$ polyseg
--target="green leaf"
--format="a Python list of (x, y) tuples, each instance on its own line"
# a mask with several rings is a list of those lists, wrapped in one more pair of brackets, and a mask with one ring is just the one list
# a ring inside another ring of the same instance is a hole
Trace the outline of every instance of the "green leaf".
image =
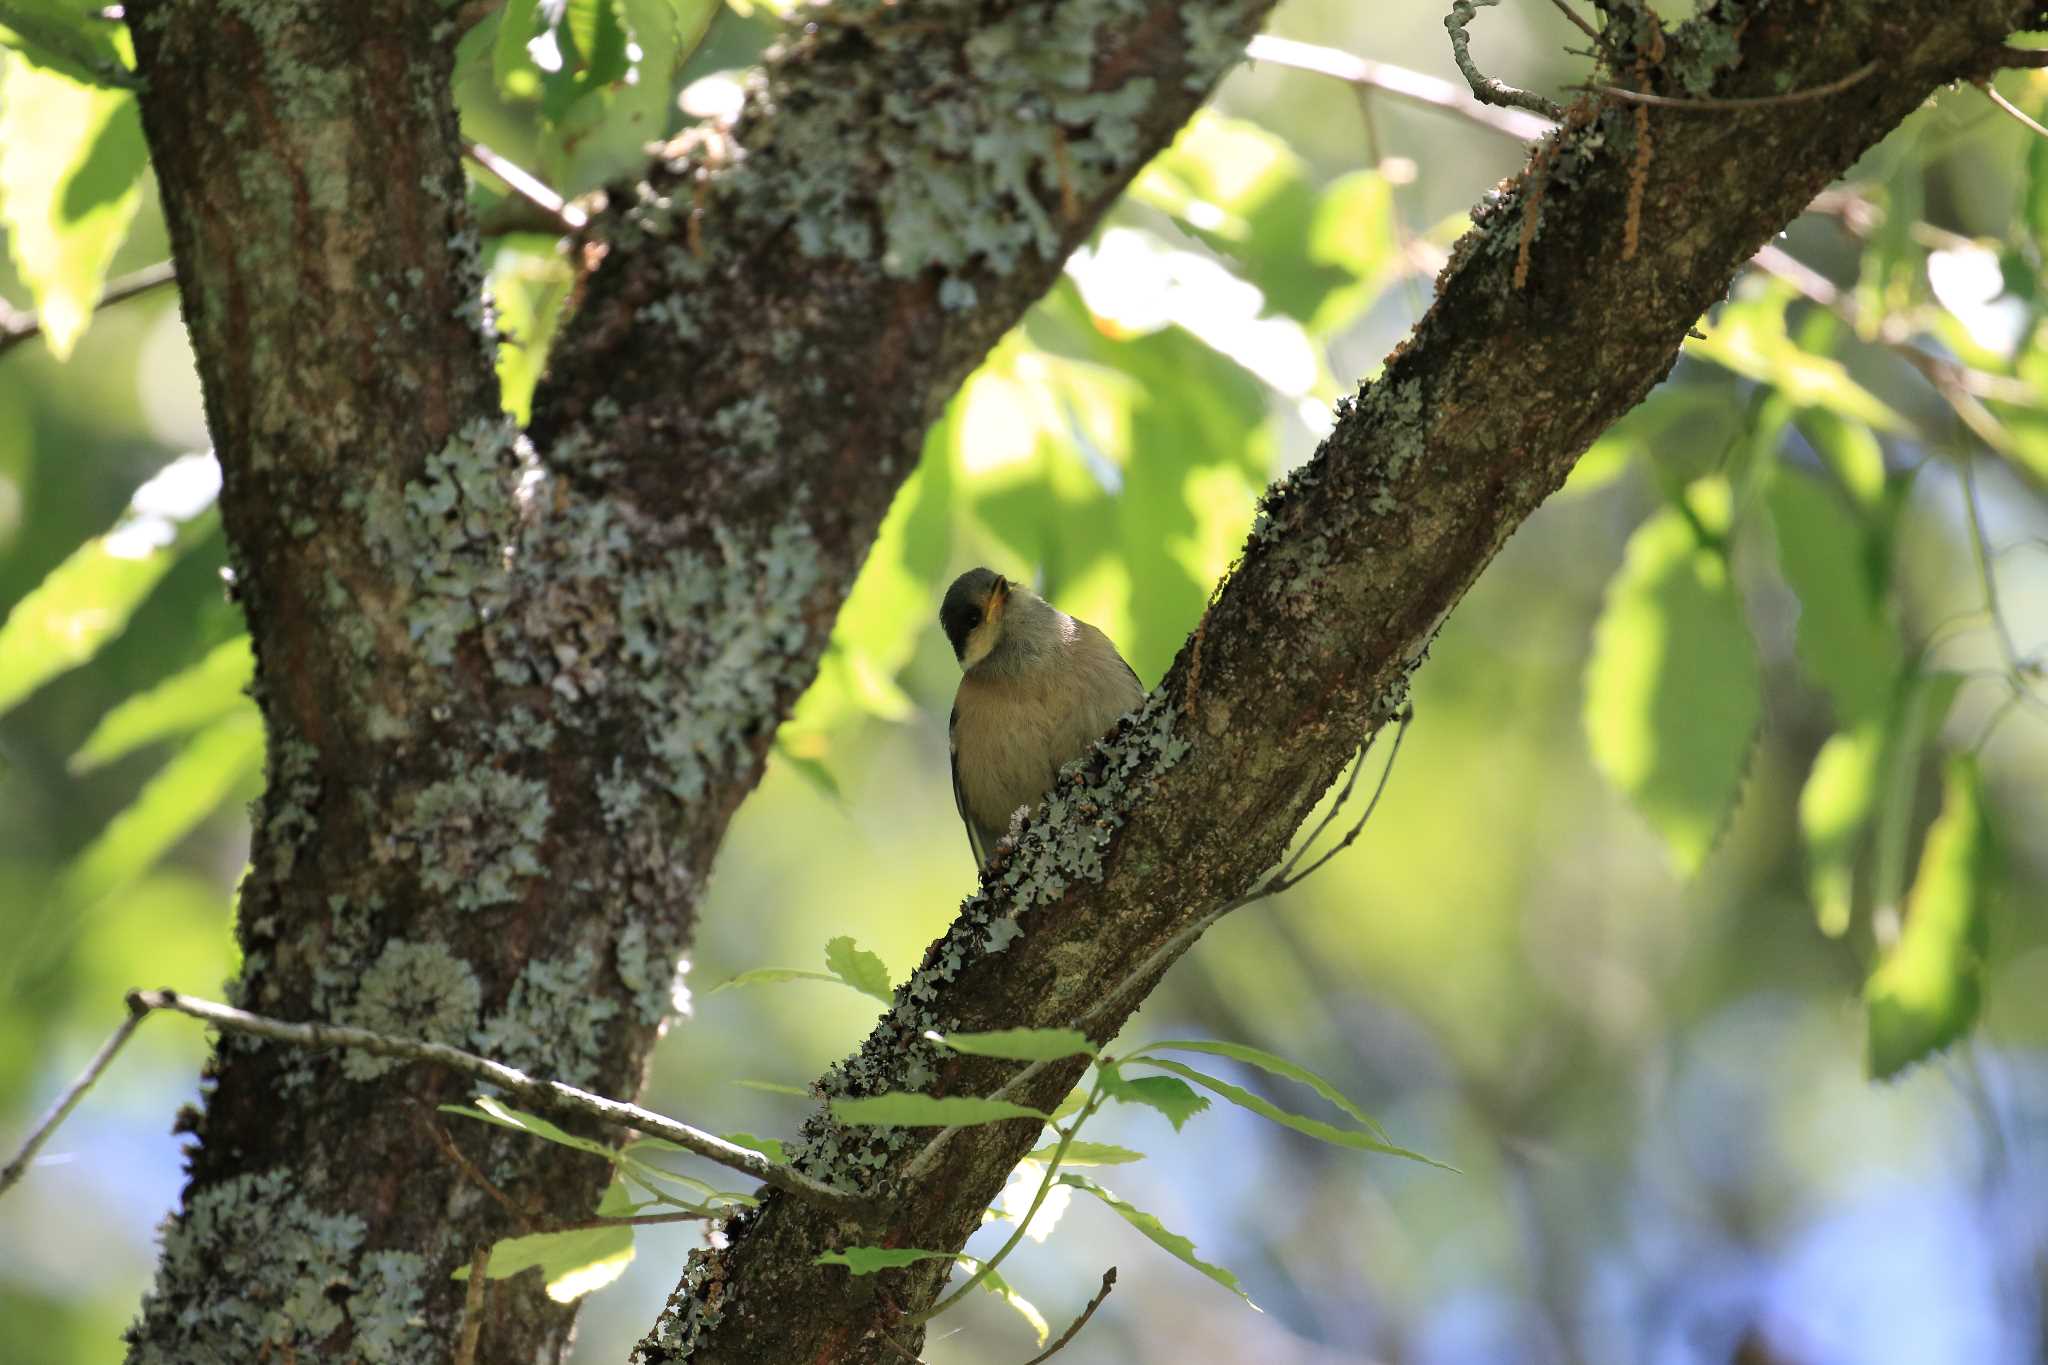
[(811, 1092), (807, 1087), (750, 1079), (735, 1079), (732, 1084), (761, 1092), (807, 1099), (811, 1098)]
[(1611, 582), (1594, 634), (1587, 670), (1584, 718), (1595, 764), (1635, 805), (1661, 836), (1681, 872), (1696, 873), (1719, 835), (1740, 786), (1762, 710), (1757, 654), (1717, 539), (1726, 531), (1729, 491), (1720, 480), (1702, 480), (1688, 495), (1688, 509), (1667, 508), (1651, 516), (1630, 538), (1622, 567)]
[(968, 1126), (1028, 1117), (1044, 1122), (1050, 1117), (1042, 1111), (1007, 1101), (965, 1096), (935, 1097), (902, 1091), (871, 1097), (834, 1099), (829, 1106), (834, 1119), (842, 1124), (887, 1127), (939, 1127)]
[[(491, 1096), (478, 1096), (472, 1102), (473, 1107), (450, 1104), (437, 1106), (441, 1112), (472, 1119), (523, 1132), (546, 1141), (599, 1157), (616, 1165), (621, 1159), (621, 1153), (606, 1144), (572, 1134), (546, 1119), (515, 1109)], [(659, 1141), (655, 1139), (641, 1139), (645, 1142)]]
[(185, 734), (228, 713), (254, 707), (244, 692), (254, 677), (254, 659), (247, 636), (218, 645), (201, 660), (146, 691), (127, 698), (103, 716), (68, 764), (73, 772), (83, 773), (107, 764), (143, 746)]
[(958, 1253), (904, 1248), (887, 1248), (868, 1246), (855, 1246), (836, 1251), (825, 1252), (815, 1258), (813, 1264), (845, 1266), (856, 1277), (904, 1267), (929, 1260), (969, 1260)]
[(501, 94), (509, 99), (530, 98), (538, 92), (540, 73), (528, 50), (529, 44), (545, 30), (546, 24), (541, 14), (539, 0), (508, 0), (501, 13), (497, 39), (493, 54), (494, 76)]
[(178, 550), (203, 532), (196, 526), (166, 548), (119, 528), (83, 544), (15, 605), (0, 625), (0, 714), (13, 707), (48, 679), (88, 660), (123, 630), (132, 614), (178, 558)]
[(1799, 820), (1806, 851), (1807, 884), (1821, 931), (1837, 938), (1849, 927), (1853, 905), (1855, 855), (1881, 794), (1885, 738), (1884, 726), (1868, 721), (1857, 728), (1832, 735), (1818, 753), (1799, 799)]
[(99, 17), (95, 7), (76, 0), (7, 0), (0, 4), (0, 45), (11, 47), (28, 60), (87, 85), (110, 86), (112, 73), (127, 70), (122, 48), (116, 41), (120, 27)]
[(828, 941), (824, 952), (828, 970), (844, 984), (889, 1005), (893, 998), (889, 972), (881, 958), (872, 952), (859, 948), (850, 936), (838, 936)]
[[(545, 1232), (506, 1239), (493, 1244), (486, 1272), (487, 1279), (503, 1279), (538, 1266), (544, 1275), (547, 1295), (556, 1302), (569, 1303), (618, 1279), (634, 1257), (634, 1229), (628, 1226), (617, 1225), (557, 1232)], [(453, 1279), (468, 1280), (468, 1265), (455, 1270)]]
[[(1096, 1166), (1129, 1164), (1146, 1159), (1146, 1153), (1110, 1144), (1077, 1139), (1069, 1143), (1061, 1159), (1061, 1166)], [(1049, 1143), (1028, 1153), (1025, 1159), (1048, 1163), (1059, 1149), (1057, 1143)]]
[(1292, 1113), (1249, 1091), (1168, 1059), (1145, 1056), (1126, 1059), (1126, 1064), (1142, 1063), (1164, 1069), (1214, 1091), (1234, 1104), (1278, 1124), (1335, 1146), (1402, 1157), (1447, 1170), (1455, 1169), (1433, 1159), (1389, 1143), (1374, 1135), (1341, 1128), (1327, 1122)]
[(1847, 729), (1888, 711), (1904, 660), (1904, 645), (1886, 604), (1887, 550), (1884, 540), (1831, 491), (1800, 471), (1781, 467), (1771, 480), (1767, 496), (1777, 532), (1780, 565), (1800, 602), (1797, 653), (1808, 674), (1831, 696), (1840, 724)]
[(105, 274), (140, 203), (140, 176), (148, 158), (133, 95), (86, 84), (9, 51), (0, 60), (0, 226), (5, 226), (14, 265), (34, 298), (45, 342), (59, 361), (67, 358), (88, 324), (99, 299)]
[[(1049, 1324), (1042, 1314), (1030, 1301), (1019, 1294), (1006, 1282), (997, 1270), (991, 1268), (984, 1271), (978, 1282), (981, 1288), (1000, 1297), (1025, 1320), (1034, 1332), (1037, 1346), (1043, 1347), (1049, 1336)], [(977, 1263), (970, 1258), (963, 1258), (961, 1262), (964, 1269), (973, 1270)]]
[(841, 978), (830, 973), (806, 969), (780, 968), (759, 968), (744, 972), (714, 987), (707, 995), (714, 995), (733, 988), (765, 984), (777, 984), (798, 980), (813, 980), (842, 985)]
[(1844, 418), (1889, 432), (1909, 431), (1909, 424), (1896, 412), (1855, 381), (1840, 361), (1802, 349), (1785, 330), (1785, 308), (1792, 295), (1789, 286), (1773, 283), (1724, 305), (1707, 329), (1707, 337), (1686, 342), (1685, 354), (1712, 361), (1739, 375), (1776, 389), (1798, 407), (1823, 407)]
[(1153, 1076), (1125, 1077), (1116, 1067), (1104, 1067), (1100, 1079), (1105, 1093), (1119, 1102), (1137, 1104), (1153, 1108), (1164, 1115), (1177, 1133), (1189, 1118), (1209, 1107), (1209, 1101), (1184, 1083), (1170, 1077)]
[(1942, 811), (1930, 829), (1905, 910), (1904, 928), (1871, 975), (1866, 990), (1869, 1031), (1869, 1067), (1874, 1078), (1888, 1078), (1964, 1036), (1975, 1023), (1983, 994), (1989, 901), (1995, 881), (1996, 850), (1974, 759), (1957, 756), (1946, 767)]
[(1884, 501), (1886, 478), (1882, 446), (1867, 425), (1845, 419), (1824, 409), (1809, 409), (1797, 415), (1796, 425), (1859, 508), (1867, 514), (1874, 514)]
[(1004, 1030), (943, 1034), (929, 1030), (924, 1036), (960, 1053), (1018, 1060), (1052, 1060), (1077, 1055), (1094, 1056), (1097, 1049), (1081, 1031), (1070, 1029), (1013, 1028)]
[(1168, 1040), (1147, 1045), (1145, 1052), (1168, 1051), (1184, 1051), (1225, 1057), (1305, 1085), (1384, 1141), (1389, 1138), (1382, 1127), (1331, 1083), (1310, 1070), (1275, 1054), (1239, 1043), (1204, 1040)]
[(1885, 741), (1883, 787), (1873, 845), (1872, 899), (1875, 905), (1888, 911), (1901, 903), (1906, 882), (1910, 827), (1917, 802), (1922, 757), (1930, 742), (1938, 736), (1963, 682), (1962, 674), (1937, 670), (1912, 674), (1902, 688), (1888, 728)]
[(1154, 1243), (1240, 1297), (1251, 1307), (1258, 1309), (1232, 1272), (1202, 1260), (1194, 1254), (1194, 1242), (1167, 1229), (1157, 1217), (1125, 1202), (1089, 1178), (1075, 1173), (1062, 1173), (1057, 1183), (1091, 1194), (1112, 1209)]
[(731, 1132), (723, 1135), (725, 1141), (758, 1152), (775, 1164), (787, 1164), (786, 1146), (778, 1139), (760, 1137), (744, 1132)]
[(67, 906), (79, 908), (98, 902), (137, 879), (226, 800), (244, 788), (253, 790), (264, 765), (264, 732), (260, 715), (251, 707), (215, 721), (192, 738), (70, 864), (59, 885), (58, 900)]
[(1317, 202), (1310, 231), (1309, 259), (1341, 270), (1351, 276), (1351, 282), (1332, 288), (1315, 308), (1307, 325), (1318, 336), (1331, 336), (1355, 322), (1399, 273), (1403, 263), (1397, 234), (1392, 187), (1379, 171), (1368, 169), (1349, 173), (1330, 183)]
[(566, 262), (550, 245), (545, 250), (528, 250), (515, 238), (508, 238), (495, 251), (488, 283), (497, 326), (503, 335), (496, 352), (503, 408), (522, 426), (529, 422), (532, 391), (540, 376), (573, 279)]

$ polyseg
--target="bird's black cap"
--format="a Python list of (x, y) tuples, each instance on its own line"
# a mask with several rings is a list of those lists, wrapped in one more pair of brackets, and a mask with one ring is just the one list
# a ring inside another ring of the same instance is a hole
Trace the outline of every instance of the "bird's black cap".
[(968, 636), (982, 621), (987, 600), (993, 591), (1008, 584), (1002, 577), (986, 567), (978, 567), (960, 575), (952, 584), (945, 595), (940, 611), (940, 622), (958, 659), (964, 656)]

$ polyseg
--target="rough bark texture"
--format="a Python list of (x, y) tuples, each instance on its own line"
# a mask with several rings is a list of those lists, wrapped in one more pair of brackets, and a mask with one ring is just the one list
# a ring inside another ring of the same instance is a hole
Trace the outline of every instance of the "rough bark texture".
[[(241, 906), (242, 1005), (462, 1044), (593, 1089), (631, 1092), (665, 1014), (704, 874), (784, 710), (810, 679), (834, 614), (937, 406), (1232, 60), (1265, 0), (839, 3), (775, 63), (735, 129), (691, 137), (599, 217), (583, 247), (589, 274), (536, 403), (531, 443), (499, 416), (446, 86), (454, 25), (426, 0), (144, 0), (131, 6), (149, 134), (207, 401), (270, 734), (270, 775)], [(1393, 713), (1438, 622), (1597, 432), (1642, 397), (1746, 256), (1938, 85), (1973, 66), (2035, 7), (2015, 0), (1722, 4), (1663, 54), (1659, 88), (1757, 95), (1825, 82), (1878, 57), (1884, 72), (1829, 100), (1736, 112), (1654, 112), (1638, 251), (1624, 251), (1636, 115), (1612, 109), (1481, 214), (1417, 337), (1353, 406), (1316, 460), (1270, 496), (1240, 568), (1143, 714), (1044, 815), (902, 992), (886, 1024), (827, 1080), (833, 1092), (991, 1089), (1005, 1067), (938, 1059), (921, 1030), (1069, 1023), (1141, 960), (1267, 867), (1360, 739)], [(462, 1302), (447, 1273), (514, 1225), (430, 1140), (431, 1104), (465, 1088), (424, 1068), (222, 1043), (186, 1189), (130, 1358), (146, 1362), (446, 1360)], [(875, 1291), (913, 1312), (933, 1300), (937, 1267), (860, 1281), (811, 1260), (846, 1243), (958, 1247), (1036, 1129), (1027, 1123), (963, 1132), (914, 1186), (895, 1179), (918, 1142), (812, 1123), (802, 1149), (813, 1174), (890, 1196), (871, 1223), (841, 1223), (775, 1195), (693, 1265), (640, 1354), (647, 1360), (893, 1361)], [(594, 1160), (478, 1128), (455, 1134), (481, 1170), (544, 1218), (584, 1214), (604, 1172)], [(558, 1359), (572, 1321), (526, 1279), (492, 1289), (479, 1361)], [(1525, 285), (1512, 283), (1525, 213), (1538, 212)], [(1049, 1104), (1072, 1073), (1017, 1098)]]
[[(1019, 1064), (942, 1057), (923, 1032), (1075, 1024), (1147, 956), (1244, 890), (1267, 868), (1360, 743), (1399, 710), (1410, 674), (1442, 620), (1519, 523), (1561, 483), (1580, 452), (1667, 373), (1684, 335), (1752, 253), (1897, 122), (2025, 20), (2035, 6), (2010, 0), (1850, 5), (1727, 5), (1667, 40), (1658, 88), (1752, 97), (1823, 84), (1878, 58), (1883, 71), (1831, 99), (1742, 110), (1654, 111), (1637, 249), (1626, 248), (1638, 115), (1617, 105), (1546, 150), (1518, 183), (1486, 204), (1442, 275), (1434, 308), (1383, 375), (1344, 408), (1334, 434), (1309, 464), (1269, 494), (1240, 564), (1145, 709), (1030, 826), (1008, 863), (990, 875), (860, 1051), (824, 1078), (827, 1093), (989, 1093)], [(816, 1176), (887, 1196), (869, 1222), (838, 1219), (778, 1195), (730, 1222), (726, 1248), (697, 1253), (656, 1329), (639, 1346), (639, 1361), (894, 1361), (917, 1349), (922, 1331), (893, 1325), (932, 1303), (948, 1272), (944, 1261), (861, 1279), (813, 1260), (846, 1244), (958, 1249), (1040, 1130), (1032, 1120), (961, 1130), (914, 1183), (899, 1177), (932, 1134), (839, 1128), (820, 1116), (807, 1124), (799, 1164)], [(1006, 1098), (1050, 1109), (1081, 1070), (1075, 1063)], [(1107, 1040), (1143, 996), (1135, 990), (1089, 1032)], [(1527, 213), (1538, 213), (1523, 284), (1515, 283)]]
[[(973, 363), (1051, 281), (1067, 251), (1209, 91), (1271, 0), (920, 5), (914, 24), (857, 2), (790, 43), (735, 129), (692, 137), (638, 185), (621, 187), (582, 245), (588, 271), (527, 439), (500, 415), (448, 81), (456, 24), (429, 0), (142, 0), (131, 7), (148, 133), (225, 485), (222, 504), (257, 654), (270, 766), (237, 927), (246, 962), (235, 1001), (275, 1017), (324, 1019), (451, 1043), (605, 1093), (632, 1094), (670, 1005), (702, 884), (733, 809), (758, 780), (774, 725), (812, 677), (833, 619), (932, 416)], [(185, 1193), (131, 1348), (134, 1361), (445, 1360), (461, 1318), (462, 1286), (448, 1279), (478, 1245), (525, 1229), (452, 1164), (427, 1129), (468, 1086), (441, 1073), (359, 1055), (307, 1056), (234, 1039), (218, 1046)], [(605, 1175), (602, 1162), (460, 1122), (452, 1136), (497, 1186), (541, 1221), (585, 1216)], [(492, 1288), (478, 1360), (558, 1359), (573, 1321), (529, 1276)]]

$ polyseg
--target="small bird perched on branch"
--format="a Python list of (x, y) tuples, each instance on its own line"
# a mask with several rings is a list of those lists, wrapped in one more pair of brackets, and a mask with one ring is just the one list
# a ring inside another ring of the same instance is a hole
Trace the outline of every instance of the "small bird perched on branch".
[(1061, 765), (1081, 754), (1142, 700), (1144, 691), (1134, 671), (1102, 631), (1055, 608), (1035, 594), (983, 566), (957, 577), (943, 599), (939, 618), (963, 671), (949, 726), (954, 795), (978, 865), (985, 863), (1018, 808), (1032, 806), (1050, 791)]

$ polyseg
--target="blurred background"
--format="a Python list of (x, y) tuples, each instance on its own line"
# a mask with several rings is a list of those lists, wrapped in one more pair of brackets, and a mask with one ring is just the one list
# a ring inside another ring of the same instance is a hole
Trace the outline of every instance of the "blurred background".
[[(1921, 110), (1737, 284), (1657, 396), (1601, 442), (1453, 614), (1415, 682), (1416, 720), (1365, 835), (1303, 887), (1223, 921), (1168, 979), (1124, 1037), (1231, 1039), (1315, 1068), (1445, 1170), (1323, 1146), (1220, 1102), (1176, 1133), (1152, 1110), (1111, 1107), (1087, 1133), (1151, 1155), (1092, 1175), (1235, 1272), (1262, 1314), (1164, 1254), (1102, 1206), (1080, 1199), (1003, 1270), (1058, 1333), (1116, 1264), (1118, 1288), (1062, 1357), (1069, 1362), (2001, 1363), (2048, 1360), (2048, 680), (2048, 320), (2037, 284), (2048, 217), (2048, 154), (2041, 139), (1966, 86)], [(903, 977), (973, 883), (946, 776), (944, 724), (957, 671), (934, 617), (951, 575), (985, 562), (1109, 631), (1149, 686), (1167, 666), (1244, 537), (1259, 489), (1311, 453), (1332, 411), (1416, 320), (1467, 209), (1523, 163), (1522, 144), (1457, 112), (1300, 68), (1346, 52), (1455, 82), (1438, 6), (1287, 0), (1271, 31), (1325, 49), (1242, 67), (957, 398), (889, 519), (821, 671), (724, 846), (690, 977), (696, 1004), (663, 1043), (646, 1103), (714, 1129), (790, 1137), (811, 1106), (799, 1089), (864, 1036), (877, 1005), (830, 983), (710, 988), (759, 966), (818, 968), (826, 939), (849, 933)], [(61, 361), (41, 338), (0, 354), (0, 812), (0, 1150), (13, 1147), (119, 1020), (129, 986), (220, 994), (261, 751), (216, 513), (202, 402), (172, 295), (161, 289), (99, 313)], [(80, 1365), (117, 1360), (181, 1179), (173, 1112), (196, 1095), (203, 1034), (171, 1017), (149, 1024), (0, 1209), (0, 1361)], [(636, 82), (551, 102), (547, 50), (508, 65), (492, 19), (465, 44), (460, 83), (468, 135), (574, 196), (631, 166), (639, 146), (731, 101), (775, 14), (675, 4), (672, 29), (635, 28)], [(507, 405), (522, 412), (569, 274), (494, 176), (474, 172), (505, 348)], [(701, 1232), (646, 1229), (629, 1271), (585, 1303), (577, 1361), (623, 1359)], [(1553, 93), (1586, 76), (1585, 40), (1548, 7), (1485, 12), (1474, 45), (1489, 74)], [(1038, 1348), (1028, 1320), (980, 1294), (933, 1327), (933, 1365), (1028, 1359)], [(1943, 997), (1918, 1035), (1871, 1044), (1867, 1006), (1915, 971)], [(1918, 860), (1934, 822), (1988, 827), (1998, 850), (1945, 887)], [(109, 276), (163, 260), (166, 236), (145, 174)], [(1309, 1094), (1220, 1060), (1208, 1068), (1303, 1112), (1333, 1117)], [(26, 118), (43, 75), (8, 57), (0, 120)], [(11, 235), (0, 298), (25, 309), (20, 211), (0, 204)], [(2022, 109), (2048, 111), (2048, 83), (2013, 72), (1998, 87)]]

